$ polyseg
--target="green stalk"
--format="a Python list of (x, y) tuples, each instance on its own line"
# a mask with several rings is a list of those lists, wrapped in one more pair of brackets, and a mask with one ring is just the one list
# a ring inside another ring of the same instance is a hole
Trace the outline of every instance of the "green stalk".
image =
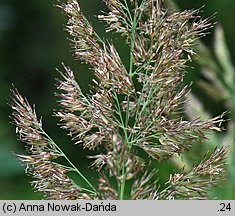
[[(133, 67), (133, 56), (134, 44), (134, 40), (137, 23), (136, 18), (136, 14), (134, 17), (134, 19), (133, 19), (131, 14), (126, 0), (124, 1), (129, 18), (131, 20), (132, 24), (131, 41), (130, 56), (129, 71), (129, 75), (133, 74), (132, 73)], [(126, 112), (125, 123), (124, 122), (121, 114), (120, 112), (121, 122), (122, 122), (125, 136), (125, 142), (127, 142), (127, 146), (130, 147), (129, 145), (128, 136), (126, 129), (128, 126), (129, 115), (130, 99), (128, 95), (127, 102), (127, 108)], [(125, 177), (124, 178), (121, 182), (121, 185), (118, 187), (120, 188), (119, 199), (122, 200), (124, 199), (125, 192), (125, 188), (126, 182)], [(122, 167), (122, 176), (125, 176), (126, 169), (124, 168), (126, 167)], [(121, 111), (119, 103), (118, 102), (119, 110)]]
[(97, 192), (93, 185), (89, 182), (89, 181), (78, 169), (70, 160), (65, 154), (62, 150), (49, 136), (42, 128), (40, 128), (41, 132), (46, 136), (51, 144), (56, 147), (56, 148), (61, 156), (65, 158), (66, 160), (71, 166), (76, 173), (78, 173), (78, 174), (89, 186), (92, 190), (93, 191), (91, 191), (87, 189), (86, 190), (92, 193), (97, 194)]
[[(126, 126), (127, 122), (124, 122), (124, 120), (122, 116), (121, 110), (120, 103), (118, 99), (117, 93), (115, 92), (113, 96), (114, 96), (117, 106), (116, 105), (117, 113), (119, 116), (121, 125), (120, 125), (124, 133), (125, 139), (125, 141), (129, 147), (128, 135), (127, 133)], [(121, 183), (120, 182), (118, 186), (119, 194), (119, 199), (122, 200), (124, 199), (125, 189), (125, 177), (124, 179)], [(125, 167), (118, 167), (118, 172), (119, 174), (121, 168), (122, 171), (122, 176), (125, 176)]]
[[(122, 200), (124, 199), (125, 189), (125, 183), (126, 185), (125, 177), (123, 181), (121, 184), (120, 197), (119, 196), (120, 200)], [(123, 168), (122, 171), (122, 176), (126, 175), (125, 174), (125, 168)]]
[[(130, 55), (129, 70), (129, 74), (131, 77), (132, 78), (134, 74), (133, 71), (133, 53), (135, 45), (135, 38), (137, 25), (142, 13), (141, 12), (138, 18), (136, 13), (135, 12), (133, 19), (131, 13), (126, 0), (124, 1), (125, 5), (125, 8), (127, 12), (132, 25), (131, 38)], [(128, 95), (127, 100), (127, 107), (125, 121), (125, 125), (121, 114), (121, 111), (119, 103), (120, 102), (117, 103), (119, 107), (120, 113), (121, 122), (123, 125), (123, 129), (125, 136), (125, 141), (127, 144), (130, 152), (131, 150), (132, 145), (129, 144), (129, 139), (126, 128), (128, 127), (129, 115), (130, 115), (129, 111), (130, 105), (130, 99)], [(119, 199), (122, 200), (124, 199), (126, 182), (125, 178), (124, 178), (119, 187), (120, 188)], [(126, 176), (125, 175), (126, 170), (124, 166), (122, 169), (122, 176)], [(144, 4), (146, 0), (143, 0), (141, 4), (142, 5)]]

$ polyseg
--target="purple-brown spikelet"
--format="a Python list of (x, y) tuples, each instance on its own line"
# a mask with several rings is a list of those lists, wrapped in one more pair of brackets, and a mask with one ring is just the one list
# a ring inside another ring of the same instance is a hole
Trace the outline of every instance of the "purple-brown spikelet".
[[(190, 10), (179, 12), (164, 8), (164, 2), (159, 0), (104, 0), (110, 12), (98, 16), (100, 20), (105, 21), (107, 26), (107, 31), (113, 31), (125, 38), (129, 51), (129, 65), (124, 65), (116, 48), (112, 43), (100, 38), (82, 12), (78, 2), (74, 0), (70, 0), (60, 6), (67, 18), (66, 29), (70, 36), (70, 40), (76, 59), (90, 65), (95, 75), (93, 90), (88, 94), (84, 94), (75, 78), (74, 72), (66, 65), (60, 73), (62, 77), (57, 84), (59, 109), (55, 114), (60, 120), (59, 124), (62, 128), (67, 130), (74, 143), (97, 153), (87, 157), (93, 160), (92, 166), (98, 171), (99, 177), (95, 183), (90, 182), (84, 173), (75, 166), (52, 139), (42, 130), (42, 122), (38, 120), (35, 111), (29, 104), (15, 89), (12, 102), (13, 117), (19, 139), (27, 145), (28, 155), (18, 155), (19, 159), (26, 164), (26, 171), (34, 177), (33, 186), (39, 191), (44, 192), (46, 198), (51, 199), (206, 199), (208, 195), (208, 190), (218, 184), (224, 177), (225, 156), (227, 151), (225, 147), (216, 148), (212, 154), (188, 171), (182, 169), (178, 172), (171, 174), (165, 188), (161, 189), (158, 183), (157, 167), (152, 167), (155, 163), (159, 163), (190, 150), (192, 146), (207, 139), (207, 134), (213, 131), (217, 132), (221, 130), (220, 126), (223, 121), (223, 115), (204, 121), (200, 120), (200, 116), (193, 120), (188, 120), (183, 113), (183, 105), (190, 90), (190, 86), (183, 86), (183, 80), (187, 62), (192, 60), (195, 53), (194, 48), (197, 43), (197, 39), (205, 35), (207, 29), (211, 27), (209, 19), (201, 20), (198, 10)], [(85, 187), (78, 186), (66, 173), (74, 172), (84, 181)], [(62, 157), (68, 162), (68, 166), (56, 162), (57, 157)]]

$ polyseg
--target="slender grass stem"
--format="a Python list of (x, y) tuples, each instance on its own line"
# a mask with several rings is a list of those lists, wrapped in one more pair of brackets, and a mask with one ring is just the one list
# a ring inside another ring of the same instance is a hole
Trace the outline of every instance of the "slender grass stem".
[[(125, 189), (126, 181), (124, 177), (122, 184), (121, 182), (120, 198), (119, 196), (120, 200), (122, 200), (124, 199), (125, 192)], [(125, 166), (122, 170), (122, 176), (125, 176), (125, 171), (126, 173)]]
[[(124, 0), (127, 12), (132, 23), (131, 34), (131, 41), (130, 52), (129, 69), (129, 73), (130, 77), (133, 77), (133, 54), (135, 43), (135, 37), (138, 21), (141, 17), (141, 14), (138, 19), (136, 12), (135, 14), (134, 12), (134, 17), (132, 17), (131, 13), (126, 0)], [(120, 115), (121, 121), (124, 127), (125, 140), (127, 143), (129, 151), (131, 151), (132, 144), (129, 143), (129, 138), (126, 129), (128, 127), (128, 123), (130, 114), (129, 112), (130, 106), (130, 99), (128, 95), (127, 100), (127, 106), (125, 120), (125, 125), (121, 114), (120, 112)], [(121, 183), (120, 193), (119, 198), (122, 200), (124, 198), (126, 182), (125, 177)], [(124, 166), (122, 169), (122, 176), (126, 176), (125, 175), (126, 170)], [(117, 106), (119, 106), (119, 111), (120, 109), (120, 105)], [(119, 104), (118, 99), (117, 102)], [(146, 1), (144, 0), (144, 1), (142, 3)], [(117, 98), (116, 96), (115, 98)]]
[(41, 131), (47, 138), (51, 143), (52, 145), (56, 147), (56, 148), (59, 152), (63, 158), (65, 158), (68, 163), (70, 164), (73, 169), (87, 184), (92, 190), (93, 193), (97, 194), (97, 192), (93, 185), (90, 182), (78, 169), (71, 161), (62, 150), (50, 137), (41, 127), (40, 129)]
[[(81, 10), (77, 0), (71, 0), (61, 6), (68, 18), (66, 28), (70, 35), (76, 58), (90, 65), (95, 73), (94, 86), (88, 94), (84, 94), (75, 80), (74, 72), (66, 67), (58, 86), (60, 109), (56, 114), (60, 119), (62, 128), (67, 129), (69, 134), (75, 142), (94, 152), (90, 158), (94, 159), (93, 164), (99, 173), (98, 186), (94, 183), (79, 169), (75, 165), (59, 146), (48, 135), (41, 127), (41, 121), (37, 120), (36, 111), (17, 92), (13, 92), (15, 97), (12, 105), (14, 122), (16, 126), (16, 132), (21, 140), (27, 144), (30, 155), (19, 155), (20, 159), (27, 164), (26, 171), (35, 177), (34, 185), (36, 189), (43, 192), (51, 199), (78, 199), (82, 198), (107, 199), (190, 199), (207, 198), (207, 189), (217, 185), (220, 179), (220, 174), (224, 174), (224, 158), (227, 153), (226, 148), (216, 149), (210, 158), (203, 160), (196, 166), (191, 167), (186, 171), (180, 167), (178, 173), (171, 173), (164, 190), (158, 191), (154, 165), (190, 149), (193, 143), (203, 140), (209, 131), (221, 131), (220, 125), (223, 121), (221, 116), (202, 122), (197, 119), (189, 120), (183, 115), (177, 115), (182, 107), (187, 91), (182, 86), (185, 65), (194, 53), (195, 38), (205, 35), (203, 31), (210, 27), (207, 19), (201, 19), (197, 10), (181, 12), (168, 11), (162, 7), (162, 0), (104, 0), (111, 12), (98, 16), (108, 24), (107, 31), (115, 31), (126, 37), (129, 48), (127, 66), (123, 63), (115, 46), (98, 35)], [(68, 177), (69, 172), (73, 172), (82, 182), (82, 187)], [(232, 170), (235, 162), (231, 155), (230, 173), (234, 174)], [(57, 163), (58, 156), (65, 160), (65, 165)], [(231, 182), (234, 175), (231, 175), (229, 181), (231, 188), (234, 186)]]

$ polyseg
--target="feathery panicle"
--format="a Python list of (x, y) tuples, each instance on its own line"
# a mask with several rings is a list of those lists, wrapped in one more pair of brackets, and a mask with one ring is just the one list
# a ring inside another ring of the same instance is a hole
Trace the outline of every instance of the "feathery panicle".
[(85, 194), (82, 194), (82, 190), (71, 181), (66, 174), (67, 170), (56, 164), (50, 160), (54, 157), (48, 152), (42, 152), (37, 155), (34, 154), (30, 156), (22, 155), (17, 155), (20, 160), (27, 166), (27, 173), (33, 176), (35, 180), (32, 182), (32, 186), (38, 191), (44, 193), (45, 198), (49, 199), (58, 200), (62, 200), (85, 199), (85, 198), (89, 199), (90, 197)]
[(42, 149), (46, 146), (49, 145), (53, 148), (54, 147), (50, 144), (50, 140), (45, 136), (42, 130), (42, 122), (37, 120), (37, 117), (35, 112), (29, 104), (27, 100), (22, 97), (18, 92), (17, 90), (13, 90), (12, 92), (14, 97), (12, 101), (11, 107), (14, 111), (12, 115), (13, 117), (14, 123), (16, 126), (16, 133), (19, 137), (19, 139), (27, 144), (31, 147), (35, 147), (37, 149)]
[(92, 125), (90, 121), (92, 114), (89, 107), (92, 106), (87, 98), (82, 92), (78, 84), (75, 79), (73, 72), (69, 67), (64, 66), (64, 73), (61, 72), (63, 79), (58, 81), (57, 87), (61, 93), (56, 95), (60, 98), (59, 102), (61, 107), (61, 111), (58, 111), (56, 114), (61, 120), (62, 127), (69, 131), (69, 135), (74, 137), (74, 139), (79, 140), (86, 136), (87, 133), (92, 129)]
[(97, 41), (97, 35), (95, 35), (93, 28), (86, 18), (84, 16), (77, 1), (73, 0), (69, 0), (67, 4), (63, 4), (58, 7), (61, 7), (65, 14), (68, 18), (66, 29), (68, 32), (72, 37), (71, 41), (75, 50), (75, 54), (76, 58), (83, 60), (87, 63), (94, 64), (95, 64), (97, 58), (99, 58), (100, 54), (100, 47)]
[[(129, 66), (124, 65), (114, 45), (106, 40), (100, 38), (82, 12), (78, 2), (74, 0), (68, 0), (66, 4), (60, 5), (67, 18), (66, 30), (68, 31), (76, 59), (90, 65), (95, 74), (94, 85), (89, 94), (84, 94), (75, 79), (73, 71), (65, 65), (57, 86), (60, 109), (55, 114), (60, 120), (60, 126), (68, 131), (75, 143), (97, 153), (87, 157), (93, 160), (92, 166), (100, 173), (97, 182), (93, 184), (77, 169), (63, 152), (42, 129), (42, 122), (38, 121), (35, 112), (28, 103), (17, 91), (13, 92), (14, 97), (12, 107), (14, 120), (20, 140), (28, 145), (29, 155), (17, 155), (27, 165), (26, 169), (35, 179), (32, 184), (39, 191), (44, 192), (46, 198), (53, 199), (205, 199), (210, 188), (218, 184), (224, 173), (224, 160), (227, 149), (223, 148), (217, 149), (208, 159), (204, 159), (200, 164), (187, 173), (183, 171), (171, 175), (166, 188), (161, 191), (156, 178), (156, 169), (150, 170), (148, 164), (154, 161), (158, 163), (190, 150), (193, 145), (206, 139), (209, 132), (221, 130), (220, 126), (223, 121), (223, 115), (204, 121), (199, 118), (188, 120), (183, 114), (183, 106), (190, 91), (190, 86), (184, 86), (182, 82), (184, 77), (187, 62), (192, 60), (197, 39), (205, 35), (205, 31), (212, 26), (208, 19), (202, 20), (199, 15), (199, 10), (178, 12), (164, 9), (162, 0), (104, 0), (110, 12), (99, 16), (98, 18), (107, 22), (107, 31), (114, 31), (125, 37), (129, 48)], [(86, 184), (85, 188), (77, 186), (66, 174), (70, 171), (75, 172)], [(69, 165), (68, 167), (54, 162), (57, 157), (63, 157)]]
[(155, 180), (153, 181), (155, 173), (156, 175), (156, 170), (151, 171), (149, 174), (148, 169), (140, 178), (135, 180), (132, 186), (131, 193), (131, 199), (134, 200), (152, 199), (153, 197), (154, 191), (156, 190), (156, 186), (157, 180)]
[(27, 144), (28, 155), (23, 155), (17, 154), (18, 158), (26, 165), (26, 172), (34, 177), (35, 180), (32, 183), (33, 187), (37, 190), (44, 193), (45, 197), (48, 199), (89, 199), (90, 197), (89, 193), (84, 192), (83, 189), (74, 184), (72, 180), (66, 175), (67, 172), (72, 170), (72, 168), (62, 166), (53, 161), (59, 157), (66, 157), (60, 149), (47, 134), (43, 131), (42, 126), (42, 122), (37, 120), (36, 112), (32, 108), (29, 104), (27, 100), (22, 97), (17, 90), (13, 90), (13, 97), (11, 105), (13, 111), (12, 115), (16, 126), (16, 132), (18, 136), (21, 141)]
[[(42, 125), (41, 121), (38, 121), (35, 111), (31, 107), (26, 99), (24, 99), (16, 89), (13, 93), (14, 97), (12, 104), (14, 122), (16, 126), (16, 131), (18, 135), (20, 140), (28, 144), (28, 150), (31, 155), (18, 155), (19, 159), (26, 164), (27, 168), (26, 171), (32, 175), (33, 175), (36, 180), (32, 183), (37, 190), (44, 192), (45, 196), (49, 199), (66, 199), (77, 198), (79, 193), (79, 189), (73, 185), (71, 181), (65, 174), (66, 170), (53, 163), (51, 160), (53, 158), (59, 157), (56, 148), (51, 141), (45, 134), (42, 129)], [(72, 194), (69, 190), (73, 191)]]
[(120, 59), (118, 54), (113, 45), (106, 45), (99, 37), (94, 31), (91, 25), (84, 16), (80, 9), (79, 3), (75, 0), (72, 0), (67, 2), (69, 3), (61, 6), (68, 18), (66, 29), (72, 37), (71, 40), (74, 50), (76, 58), (85, 62), (93, 66), (96, 75), (100, 83), (99, 85), (105, 88), (113, 88), (119, 92), (125, 94), (130, 95), (133, 91), (133, 85)]
[(98, 180), (99, 186), (98, 188), (100, 192), (101, 190), (101, 193), (102, 199), (109, 200), (116, 200), (118, 199), (118, 195), (117, 193), (110, 183), (108, 179), (105, 175), (106, 174), (101, 174), (99, 179)]
[[(157, 160), (161, 161), (168, 158), (181, 153), (191, 148), (193, 143), (199, 140), (207, 139), (207, 134), (211, 131), (221, 131), (221, 128), (219, 126), (224, 120), (221, 118), (225, 115), (223, 113), (222, 115), (209, 120), (205, 122), (202, 122), (198, 119), (190, 121), (186, 121), (181, 119), (170, 120), (165, 117), (154, 119), (159, 123), (156, 125), (146, 125), (146, 129), (142, 131), (137, 140), (136, 144), (144, 150), (150, 155)], [(152, 121), (145, 120), (146, 124), (151, 123)]]
[[(108, 26), (107, 31), (111, 31), (113, 30), (124, 35), (126, 35), (130, 34), (132, 22), (130, 12), (127, 6), (127, 1), (113, 0), (103, 0), (109, 9), (111, 11), (106, 15), (99, 15), (98, 17), (99, 19), (107, 22)], [(130, 2), (133, 3), (133, 1)]]
[(221, 176), (225, 174), (223, 167), (226, 163), (225, 160), (226, 154), (228, 150), (227, 148), (216, 148), (213, 153), (208, 159), (204, 159), (200, 164), (196, 166), (188, 173), (183, 172), (172, 174), (171, 173), (170, 178), (167, 183), (169, 186), (159, 194), (156, 195), (155, 199), (207, 199), (207, 195), (208, 189), (213, 187), (217, 185), (219, 181), (225, 177)]

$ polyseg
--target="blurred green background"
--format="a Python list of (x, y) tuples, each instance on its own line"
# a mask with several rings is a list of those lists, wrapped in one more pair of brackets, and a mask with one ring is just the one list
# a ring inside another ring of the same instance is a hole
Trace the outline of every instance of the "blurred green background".
[[(35, 104), (38, 116), (42, 116), (45, 130), (62, 148), (79, 167), (84, 167), (84, 172), (90, 175), (89, 170), (85, 169), (88, 162), (78, 146), (73, 146), (70, 140), (66, 137), (65, 132), (57, 127), (57, 119), (52, 117), (53, 111), (56, 107), (55, 88), (55, 79), (60, 75), (56, 72), (55, 67), (61, 68), (61, 62), (71, 66), (76, 72), (77, 79), (84, 91), (89, 83), (92, 75), (87, 66), (75, 61), (67, 39), (68, 34), (62, 30), (66, 20), (58, 7), (54, 7), (58, 2), (54, 0), (47, 1), (17, 0), (0, 0), (0, 199), (41, 199), (40, 194), (34, 192), (30, 185), (31, 178), (26, 176), (23, 168), (14, 155), (14, 153), (24, 153), (24, 145), (17, 141), (14, 128), (10, 123), (10, 110), (7, 104), (10, 98), (10, 91), (13, 83), (29, 100), (31, 104)], [(224, 32), (224, 38), (218, 27), (217, 38), (221, 38), (227, 42), (221, 45), (216, 42), (215, 28), (211, 30), (211, 34), (202, 40), (206, 47), (202, 46), (200, 50), (203, 60), (197, 60), (190, 68), (184, 82), (193, 82), (193, 94), (199, 99), (192, 102), (199, 110), (195, 111), (200, 115), (216, 116), (225, 110), (231, 110), (230, 121), (224, 126), (228, 129), (219, 135), (214, 134), (208, 142), (211, 148), (220, 143), (235, 145), (233, 127), (235, 117), (234, 113), (235, 92), (233, 88), (233, 81), (235, 58), (235, 28), (234, 24), (235, 16), (235, 0), (199, 0), (195, 1), (183, 0), (178, 0), (177, 3), (181, 9), (199, 8), (204, 5), (202, 17), (210, 16), (217, 12), (215, 19), (217, 26), (221, 25)], [(235, 199), (235, 151), (232, 147), (229, 157), (230, 163), (228, 167), (228, 179), (221, 189), (216, 189), (212, 194), (220, 199)], [(104, 10), (104, 6), (101, 0), (79, 0), (85, 14), (92, 22), (97, 32), (104, 33), (103, 25), (97, 22), (94, 15), (100, 14), (100, 10)], [(171, 163), (166, 163), (160, 173), (163, 179), (174, 169)], [(195, 161), (195, 156), (198, 151), (203, 154), (204, 148), (199, 147), (194, 149), (194, 154), (187, 158)], [(123, 40), (118, 43), (117, 35), (112, 35), (113, 39), (117, 46), (123, 44)], [(125, 59), (125, 53), (120, 55)], [(220, 53), (226, 54), (220, 57)]]

